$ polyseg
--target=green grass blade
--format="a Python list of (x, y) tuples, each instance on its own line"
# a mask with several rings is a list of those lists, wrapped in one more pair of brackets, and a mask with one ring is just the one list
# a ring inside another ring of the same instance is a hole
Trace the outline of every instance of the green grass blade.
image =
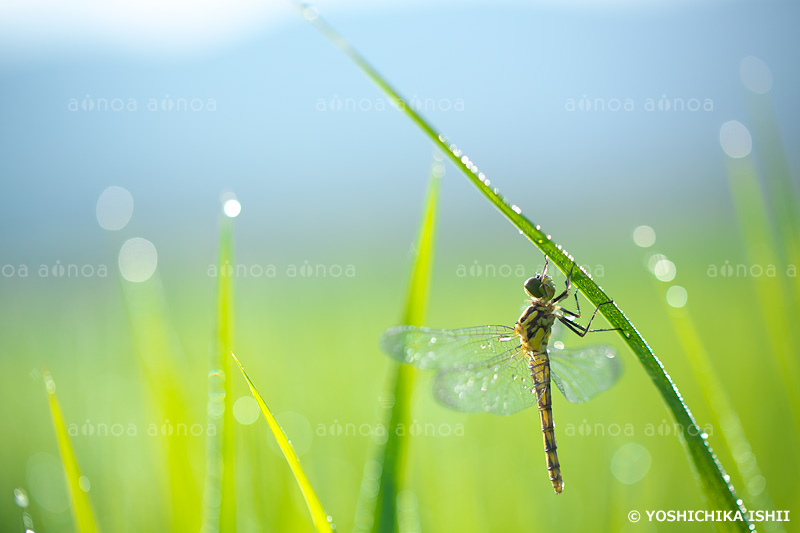
[[(747, 90), (747, 99), (754, 151), (758, 154), (768, 200), (769, 210), (774, 220), (777, 237), (782, 246), (781, 262), (784, 266), (800, 264), (800, 202), (797, 185), (793, 179), (773, 102), (770, 93), (757, 94)], [(800, 303), (800, 291), (795, 291), (793, 301), (795, 310)], [(796, 288), (800, 288), (800, 278), (795, 278)]]
[(67, 426), (64, 420), (61, 409), (56, 396), (56, 386), (50, 374), (45, 372), (44, 380), (62, 463), (64, 468), (71, 501), (76, 530), (81, 533), (97, 533), (98, 529), (88, 495), (81, 486), (81, 479), (82, 475), (70, 441)]
[(293, 473), (311, 514), (315, 529), (320, 533), (334, 531), (333, 523), (325, 511), (308, 479), (290, 442), (245, 371), (236, 356), (231, 351), (231, 356), (235, 360), (257, 403)]
[[(795, 422), (794, 428), (800, 427), (800, 369), (797, 358), (797, 329), (788, 317), (797, 316), (793, 304), (795, 296), (788, 282), (784, 283), (784, 276), (754, 278), (754, 299), (759, 303), (759, 312), (754, 314), (765, 332), (765, 341), (769, 347), (768, 354), (775, 359), (785, 390), (789, 393), (790, 406)], [(775, 254), (774, 237), (769, 224), (763, 196), (752, 157), (748, 156), (738, 159), (726, 158), (727, 175), (729, 186), (735, 207), (746, 254), (751, 265), (761, 262), (770, 265), (780, 264)]]
[[(791, 406), (795, 420), (795, 427), (800, 427), (800, 369), (796, 355), (800, 340), (797, 328), (792, 327), (790, 317), (800, 316), (800, 279), (796, 275), (796, 267), (800, 262), (800, 210), (797, 185), (792, 178), (770, 93), (757, 94), (747, 90), (747, 99), (755, 159), (751, 154), (736, 160), (727, 157), (728, 179), (748, 259), (753, 264), (759, 263), (777, 265), (782, 275), (754, 280), (756, 297), (759, 301), (765, 329), (769, 330), (770, 353), (778, 365), (786, 389), (791, 396)], [(795, 269), (795, 274), (789, 274), (789, 268)], [(760, 171), (756, 171), (756, 157)], [(767, 240), (772, 246), (763, 246)]]
[[(666, 284), (656, 281), (655, 275), (653, 279), (663, 305), (667, 307), (668, 315), (676, 337), (682, 347), (689, 365), (711, 413), (713, 427), (721, 428), (721, 437), (730, 456), (739, 458), (734, 461), (745, 491), (750, 494), (749, 501), (754, 509), (770, 511), (775, 510), (775, 505), (768, 491), (764, 486), (764, 478), (740, 419), (712, 364), (709, 354), (701, 338), (700, 332), (695, 324), (687, 307), (675, 308), (666, 304)], [(773, 521), (765, 521), (761, 527), (764, 532), (779, 533), (785, 531), (781, 522)]]
[[(215, 343), (209, 376), (209, 423), (214, 425), (216, 429), (214, 435), (209, 436), (207, 450), (206, 494), (204, 516), (206, 529), (213, 531), (230, 532), (236, 531), (236, 507), (234, 458), (234, 429), (232, 384), (228, 354), (232, 352), (233, 330), (233, 276), (231, 270), (233, 266), (233, 219), (221, 214), (218, 260), (218, 284)], [(219, 495), (219, 499), (213, 497), (214, 493)]]
[[(687, 428), (685, 444), (710, 508), (715, 509), (746, 512), (726, 474), (676, 387), (659, 360), (641, 335), (616, 304), (601, 306), (600, 312), (613, 327), (620, 328), (620, 335), (639, 360), (678, 423)], [(369, 78), (429, 137), (497, 209), (533, 243), (564, 273), (569, 272), (574, 262), (573, 257), (522, 214), (518, 206), (507, 203), (480, 170), (455, 144), (451, 144), (410, 106), (403, 104), (406, 100), (353, 48), (311, 8), (301, 7), (301, 13), (335, 45), (354, 61)], [(575, 270), (572, 283), (596, 306), (612, 300), (583, 270)], [(720, 522), (716, 525), (722, 530), (749, 531), (749, 523), (745, 520), (737, 522)]]
[[(374, 532), (389, 533), (396, 531), (397, 517), (397, 495), (406, 488), (408, 438), (406, 434), (399, 435), (392, 428), (409, 427), (410, 413), (410, 399), (416, 371), (412, 367), (392, 363), (389, 370), (387, 391), (394, 401), (390, 407), (380, 408), (383, 427), (389, 428), (385, 441), (377, 445), (371, 454), (375, 462), (380, 465), (377, 495), (367, 493), (362, 489), (370, 486), (376, 482), (374, 469), (366, 465), (356, 520), (356, 531), (370, 530)], [(438, 153), (431, 169), (423, 214), (418, 237), (415, 244), (407, 297), (402, 320), (404, 324), (421, 325), (424, 318), (433, 263), (436, 216), (441, 178), (445, 171)]]
[[(184, 358), (169, 322), (163, 289), (157, 270), (152, 279), (142, 282), (121, 281), (127, 313), (138, 363), (146, 384), (148, 409), (152, 410), (156, 420), (168, 420), (175, 424), (188, 422), (187, 413), (190, 407), (184, 381), (179, 370), (184, 363)], [(194, 470), (191, 464), (190, 457), (196, 443), (187, 435), (176, 434), (166, 440), (155, 452), (159, 463), (163, 461), (167, 466), (167, 479), (159, 475), (155, 479), (168, 482), (168, 487), (155, 486), (153, 490), (168, 491), (171, 513), (169, 529), (174, 532), (194, 532), (200, 528), (200, 518), (197, 511), (200, 506), (200, 498)]]
[(420, 226), (419, 235), (415, 245), (414, 254), (406, 304), (403, 314), (403, 324), (412, 325), (422, 325), (426, 308), (430, 284), (435, 246), (436, 217), (441, 180), (444, 170), (440, 155), (431, 167), (425, 202), (424, 212)]

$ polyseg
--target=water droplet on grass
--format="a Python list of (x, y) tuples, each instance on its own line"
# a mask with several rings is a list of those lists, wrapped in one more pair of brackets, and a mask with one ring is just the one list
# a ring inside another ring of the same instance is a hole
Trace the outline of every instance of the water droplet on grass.
[(14, 500), (16, 505), (22, 508), (28, 507), (29, 503), (29, 498), (27, 494), (24, 489), (20, 488), (14, 488)]

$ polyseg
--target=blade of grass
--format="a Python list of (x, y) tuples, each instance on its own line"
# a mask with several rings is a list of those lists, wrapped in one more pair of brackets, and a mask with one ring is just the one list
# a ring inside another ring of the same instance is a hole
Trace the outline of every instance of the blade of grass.
[[(174, 338), (168, 317), (162, 285), (157, 270), (150, 280), (142, 282), (132, 282), (120, 279), (137, 358), (148, 392), (146, 400), (156, 420), (169, 420), (172, 424), (187, 423), (188, 395), (177, 368), (183, 364), (181, 350)], [(169, 509), (171, 513), (170, 531), (181, 532), (193, 532), (199, 530), (200, 522), (197, 511), (200, 505), (200, 499), (193, 467), (190, 461), (190, 451), (194, 443), (188, 435), (178, 432), (163, 441), (157, 452), (166, 456), (158, 461), (167, 464), (168, 472)], [(156, 477), (160, 482), (164, 482), (163, 477)]]
[[(797, 184), (793, 179), (773, 102), (769, 92), (758, 94), (751, 91), (746, 91), (754, 151), (759, 155), (759, 162), (766, 187), (766, 195), (769, 201), (769, 211), (773, 216), (778, 240), (782, 245), (782, 263), (797, 266), (800, 262), (800, 201)], [(790, 291), (788, 295), (792, 301), (796, 310), (800, 302), (800, 291), (794, 291), (793, 297)], [(800, 288), (800, 278), (795, 277), (796, 288)]]
[[(612, 299), (581, 269), (574, 272), (572, 282), (593, 304), (600, 307), (600, 312), (613, 327), (618, 328), (624, 341), (638, 358), (678, 423), (687, 428), (692, 428), (684, 442), (699, 477), (699, 482), (711, 508), (743, 513), (745, 520), (738, 522), (722, 522), (716, 524), (720, 529), (728, 531), (750, 531), (743, 502), (739, 499), (724, 470), (670, 377), (659, 360), (641, 335), (615, 303), (605, 305)], [(522, 215), (518, 207), (507, 202), (474, 163), (454, 144), (449, 144), (444, 136), (436, 132), (400, 95), (352, 46), (329, 25), (321, 19), (316, 9), (294, 2), (303, 16), (344, 53), (430, 138), (465, 175), (470, 182), (524, 235), (535, 245), (565, 274), (571, 270), (575, 260), (562, 246), (557, 244), (536, 225)]]
[[(796, 275), (796, 269), (800, 262), (800, 197), (797, 184), (793, 179), (781, 134), (778, 120), (770, 92), (759, 94), (747, 89), (747, 98), (750, 121), (753, 132), (753, 146), (758, 157), (766, 188), (767, 206), (766, 211), (772, 214), (777, 241), (783, 245), (778, 250), (782, 270), (787, 276), (781, 276), (781, 284), (788, 308), (779, 316), (800, 317), (800, 279)], [(800, 346), (800, 335), (795, 327), (788, 330), (793, 336), (793, 346)], [(795, 405), (793, 411), (797, 421), (800, 405)], [(794, 284), (790, 283), (789, 277), (794, 277)], [(788, 269), (793, 269), (791, 276)], [(798, 492), (796, 488), (795, 501)]]
[(230, 532), (236, 531), (236, 515), (234, 453), (234, 439), (232, 383), (229, 372), (230, 368), (228, 354), (232, 352), (232, 322), (233, 277), (231, 271), (233, 263), (233, 219), (221, 213), (218, 260), (218, 285), (215, 342), (209, 375), (209, 421), (216, 429), (213, 435), (209, 435), (207, 443), (207, 458), (206, 491), (204, 515), (204, 530)]
[[(714, 368), (699, 331), (687, 307), (676, 308), (667, 304), (667, 285), (653, 277), (653, 281), (662, 303), (667, 307), (668, 315), (677, 339), (683, 348), (686, 358), (711, 414), (713, 427), (719, 428), (726, 447), (734, 461), (745, 490), (750, 494), (750, 501), (753, 508), (768, 511), (775, 510), (775, 505), (765, 485), (765, 481), (739, 417)], [(776, 533), (785, 531), (780, 521), (765, 521), (762, 527), (765, 532)]]
[[(797, 316), (787, 299), (794, 300), (793, 290), (783, 284), (784, 276), (763, 276), (752, 279), (755, 286), (754, 296), (759, 304), (759, 313), (754, 313), (761, 321), (760, 327), (766, 332), (765, 339), (769, 346), (768, 353), (775, 361), (784, 384), (784, 390), (788, 392), (790, 407), (795, 421), (794, 428), (800, 427), (800, 372), (797, 361), (796, 327), (791, 324), (787, 317)], [(751, 264), (757, 264), (761, 261), (768, 265), (778, 264), (774, 251), (777, 247), (772, 244), (774, 237), (769, 225), (764, 201), (758, 181), (756, 170), (750, 155), (739, 159), (726, 158), (727, 175), (747, 258)]]
[[(395, 428), (408, 427), (410, 416), (410, 398), (415, 376), (415, 368), (390, 362), (386, 389), (393, 401), (390, 407), (381, 408), (382, 424), (388, 429), (385, 441), (378, 441), (372, 453), (375, 463), (367, 463), (365, 470), (356, 519), (356, 531), (368, 530), (370, 523), (372, 532), (391, 533), (397, 529), (397, 495), (406, 488), (406, 481), (408, 446), (408, 437), (404, 431), (399, 435)], [(441, 156), (436, 154), (430, 173), (423, 215), (418, 236), (415, 245), (406, 304), (403, 312), (402, 323), (410, 325), (422, 325), (427, 301), (433, 262), (436, 215), (441, 178), (444, 173)], [(378, 495), (365, 488), (373, 486), (378, 481)], [(373, 464), (381, 466), (374, 469)]]
[(308, 507), (316, 530), (321, 533), (334, 531), (335, 529), (331, 519), (325, 511), (308, 479), (288, 438), (274, 417), (243, 368), (237, 357), (231, 351), (231, 355), (237, 364), (275, 438), (293, 473)]
[(88, 495), (81, 486), (81, 479), (82, 475), (70, 441), (67, 426), (64, 420), (61, 409), (56, 396), (56, 386), (49, 372), (44, 372), (44, 380), (62, 463), (64, 468), (71, 501), (76, 530), (81, 533), (96, 533), (98, 529)]

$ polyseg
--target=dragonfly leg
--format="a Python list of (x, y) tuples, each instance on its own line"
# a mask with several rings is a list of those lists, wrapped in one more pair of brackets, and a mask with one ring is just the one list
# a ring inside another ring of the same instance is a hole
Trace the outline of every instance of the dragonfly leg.
[[(594, 311), (589, 321), (586, 326), (579, 324), (568, 318), (563, 316), (558, 316), (559, 320), (573, 332), (582, 337), (591, 332), (614, 331), (622, 330), (622, 328), (589, 329), (599, 309), (603, 305), (612, 304), (614, 300), (610, 300), (597, 306)], [(576, 315), (568, 311), (567, 312), (574, 316)], [(567, 310), (562, 309), (562, 312)]]
[[(569, 296), (571, 288), (571, 280), (575, 265), (573, 260), (572, 266), (568, 275), (565, 282), (565, 290), (559, 295), (552, 299), (552, 302), (555, 303)], [(580, 316), (580, 310), (578, 304), (578, 313), (576, 314), (573, 313), (574, 316)], [(575, 294), (577, 305), (577, 291)]]
[[(553, 299), (553, 302), (557, 302), (568, 296), (571, 289), (571, 279), (574, 271), (575, 263), (573, 260), (570, 271), (568, 275), (565, 283), (566, 287), (565, 291), (557, 297)], [(577, 291), (575, 291), (574, 296), (576, 304), (576, 313), (562, 307), (561, 310), (566, 313), (571, 317), (580, 318), (581, 314)]]

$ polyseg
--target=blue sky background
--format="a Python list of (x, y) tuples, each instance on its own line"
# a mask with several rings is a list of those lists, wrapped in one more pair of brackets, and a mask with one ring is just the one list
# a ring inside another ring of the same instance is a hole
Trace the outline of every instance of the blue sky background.
[[(277, 249), (291, 245), (312, 249), (370, 247), (379, 238), (410, 240), (432, 151), (431, 145), (344, 56), (285, 6), (264, 13), (264, 31), (249, 26), (232, 35), (161, 42), (164, 33), (122, 35), (56, 32), (50, 43), (6, 36), (0, 77), (0, 169), (5, 207), (0, 213), (0, 238), (12, 261), (63, 257), (70, 251), (91, 254), (102, 234), (93, 217), (97, 195), (109, 185), (128, 187), (137, 202), (133, 222), (171, 248), (212, 247), (216, 219), (209, 216), (221, 190), (235, 190), (244, 207), (239, 224), (240, 238), (255, 241), (268, 237)], [(786, 2), (601, 7), (597, 5), (540, 6), (472, 4), (460, 10), (447, 3), (399, 7), (323, 6), (323, 15), (408, 97), (436, 103), (422, 112), (470, 156), (510, 200), (544, 227), (589, 234), (605, 227), (625, 238), (638, 223), (673, 227), (709, 224), (731, 215), (719, 138), (719, 125), (733, 118), (747, 124), (746, 93), (739, 76), (741, 58), (754, 54), (770, 67), (774, 80), (772, 97), (787, 148), (798, 145), (798, 92), (796, 5)], [(513, 233), (458, 174), (446, 177), (442, 224), (448, 238), (468, 242), (478, 234)], [(713, 102), (713, 111), (646, 111), (647, 99), (663, 98)], [(568, 101), (584, 98), (633, 102), (634, 111), (567, 111)], [(125, 102), (125, 111), (85, 111), (82, 106), (101, 100)], [(201, 111), (163, 111), (164, 100), (193, 102)], [(177, 36), (192, 33), (175, 21)], [(602, 216), (587, 207), (601, 200)], [(160, 110), (147, 110), (153, 98)], [(331, 110), (337, 103), (352, 110)]]

